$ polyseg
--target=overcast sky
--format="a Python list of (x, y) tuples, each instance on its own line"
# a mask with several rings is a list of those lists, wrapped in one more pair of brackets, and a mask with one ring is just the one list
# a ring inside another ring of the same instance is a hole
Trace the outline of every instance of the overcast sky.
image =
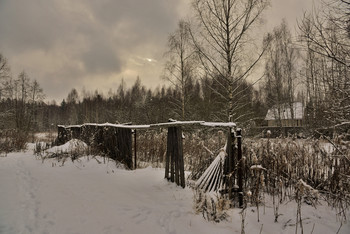
[[(24, 69), (32, 79), (37, 79), (43, 88), (48, 100), (62, 101), (73, 87), (79, 92), (83, 89), (93, 91), (97, 89), (101, 92), (107, 93), (109, 89), (116, 90), (123, 77), (129, 88), (135, 81), (138, 75), (141, 79), (143, 84), (153, 88), (164, 83), (160, 78), (163, 62), (163, 55), (166, 49), (168, 35), (175, 30), (178, 20), (186, 16), (190, 0), (26, 0), (0, 0), (0, 52), (7, 58), (12, 70), (12, 74), (15, 78)], [(279, 24), (284, 17), (287, 21), (291, 29), (295, 27), (296, 18), (302, 16), (304, 10), (310, 10), (313, 0), (272, 0), (271, 6), (265, 14), (266, 21), (265, 26), (268, 30)]]

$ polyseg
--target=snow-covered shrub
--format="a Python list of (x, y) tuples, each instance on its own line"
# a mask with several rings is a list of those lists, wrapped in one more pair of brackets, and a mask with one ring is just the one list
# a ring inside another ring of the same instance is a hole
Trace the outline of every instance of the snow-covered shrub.
[(57, 146), (44, 150), (44, 155), (42, 156), (42, 160), (44, 160), (47, 158), (57, 158), (59, 162), (60, 161), (62, 160), (62, 164), (69, 158), (73, 161), (77, 159), (82, 156), (89, 155), (90, 150), (86, 143), (77, 139), (72, 139), (63, 145)]
[(227, 200), (222, 197), (217, 195), (218, 194), (212, 193), (207, 194), (202, 191), (203, 190), (198, 189), (194, 189), (194, 209), (197, 214), (202, 214), (203, 218), (207, 220), (208, 221), (220, 222), (221, 221), (227, 220), (228, 216), (226, 212), (230, 206), (230, 204)]

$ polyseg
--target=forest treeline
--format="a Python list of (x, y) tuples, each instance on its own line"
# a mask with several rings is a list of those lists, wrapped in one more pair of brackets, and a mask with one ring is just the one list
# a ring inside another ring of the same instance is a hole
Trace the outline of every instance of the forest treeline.
[(350, 61), (350, 2), (346, 0), (335, 0), (307, 12), (298, 21), (298, 29), (296, 35), (292, 34), (285, 20), (262, 38), (256, 37), (256, 29), (261, 23), (262, 14), (267, 8), (270, 2), (266, 0), (212, 1), (206, 0), (194, 0), (189, 20), (180, 20), (177, 29), (169, 36), (163, 75), (170, 85), (151, 89), (142, 83), (142, 74), (131, 87), (126, 87), (124, 80), (107, 94), (96, 91), (79, 91), (73, 88), (61, 102), (46, 103), (44, 92), (37, 81), (30, 78), (24, 70), (16, 78), (11, 75), (10, 66), (4, 56), (0, 54), (0, 107), (1, 129), (14, 129), (27, 133), (31, 132), (53, 130), (57, 124), (78, 124), (90, 122), (97, 123), (127, 123), (142, 124), (164, 122), (171, 118), (181, 120), (234, 121), (245, 127), (260, 125), (270, 107), (278, 108), (286, 104), (292, 106), (295, 101), (302, 102), (305, 108), (305, 127), (312, 128), (343, 126), (348, 126), (350, 122), (350, 81), (349, 77)]
[[(13, 99), (9, 98), (1, 100), (1, 110), (3, 110), (2, 123), (1, 128), (18, 128), (33, 131), (44, 131), (56, 128), (57, 124), (71, 125), (85, 123), (126, 123), (145, 124), (163, 122), (167, 122), (169, 118), (181, 120), (180, 93), (176, 88), (163, 86), (155, 89), (148, 89), (142, 83), (139, 77), (134, 84), (128, 88), (123, 81), (117, 88), (115, 92), (110, 92), (106, 95), (97, 91), (93, 92), (83, 92), (79, 93), (76, 89), (72, 89), (67, 96), (61, 103), (45, 103), (42, 98), (40, 101), (33, 102), (29, 99), (25, 99), (23, 103), (19, 107), (17, 98)], [(221, 121), (224, 116), (222, 112), (224, 108), (224, 104), (218, 95), (210, 91), (208, 86), (212, 86), (211, 80), (206, 79), (188, 82), (186, 86), (186, 94), (189, 98), (185, 101), (187, 107), (185, 115), (185, 120), (194, 120)], [(263, 115), (264, 109), (256, 98), (256, 102), (252, 101), (249, 107), (253, 116), (253, 109), (257, 110), (260, 109)], [(244, 91), (250, 93), (246, 96), (247, 100), (253, 100), (254, 91), (252, 87)], [(16, 124), (20, 122), (26, 123), (26, 127)], [(22, 113), (20, 116), (15, 112), (20, 109)]]

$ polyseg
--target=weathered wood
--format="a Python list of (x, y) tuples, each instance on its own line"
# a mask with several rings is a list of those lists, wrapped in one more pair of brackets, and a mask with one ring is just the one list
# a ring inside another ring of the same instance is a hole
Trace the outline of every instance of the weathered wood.
[[(201, 126), (227, 128), (233, 128), (237, 125), (231, 122), (226, 123), (197, 121), (178, 121), (170, 120), (170, 122), (157, 124), (145, 125), (113, 124), (106, 123), (104, 124), (89, 124), (65, 126), (58, 125), (58, 144), (62, 144), (73, 138), (77, 138), (82, 140), (88, 144), (93, 146), (110, 157), (124, 163), (129, 169), (133, 168), (137, 168), (137, 140), (136, 129), (161, 128), (168, 128), (167, 143), (167, 148), (165, 162), (165, 178), (185, 188), (185, 181), (182, 134), (182, 126)], [(234, 179), (232, 173), (234, 166), (234, 141), (231, 135), (231, 139), (228, 139), (228, 153), (229, 157), (225, 157), (225, 152), (219, 156), (219, 160), (216, 165), (210, 167), (210, 173), (206, 175), (202, 186), (207, 190), (214, 190), (223, 189), (222, 184), (230, 186), (224, 190), (233, 191), (232, 186)], [(132, 129), (134, 129), (134, 162), (132, 151), (133, 148)]]
[(229, 195), (229, 199), (231, 199), (233, 198), (232, 193), (232, 189), (233, 183), (232, 176), (233, 168), (232, 164), (233, 160), (233, 150), (232, 146), (233, 144), (233, 140), (231, 132), (231, 128), (229, 128), (229, 130), (227, 134), (227, 144), (226, 149), (227, 157), (226, 164), (227, 162), (227, 167), (226, 167), (228, 171), (226, 173), (226, 189), (228, 186)]
[(161, 128), (159, 127), (167, 128), (183, 126), (188, 125), (198, 125), (198, 126), (206, 122), (202, 121), (178, 121), (168, 120), (170, 121), (165, 123), (151, 124), (150, 127), (153, 128)]
[(184, 189), (185, 187), (185, 180), (184, 165), (183, 148), (182, 130), (182, 128), (180, 127), (178, 127), (178, 148), (179, 156), (178, 161), (179, 159), (180, 178), (180, 184)]
[(241, 131), (239, 128), (237, 131), (237, 159), (239, 163), (237, 175), (238, 185), (238, 196), (239, 206), (242, 207), (243, 207), (243, 168), (244, 164), (242, 158), (242, 140)]
[(204, 190), (204, 192), (218, 191), (222, 189), (223, 185), (223, 176), (224, 178), (223, 171), (223, 163), (227, 157), (226, 158), (226, 153), (223, 149), (217, 156), (207, 169), (203, 174), (197, 181), (196, 183), (196, 187), (197, 187)]
[(175, 171), (174, 165), (175, 167), (174, 149), (173, 145), (174, 139), (174, 129), (175, 128), (172, 127), (168, 128), (168, 137), (170, 138), (169, 147), (170, 155), (171, 159), (170, 170), (170, 176), (171, 182), (174, 182), (174, 169)]
[[(182, 131), (181, 127), (169, 127), (168, 129), (167, 142), (166, 163), (165, 168), (165, 178), (170, 179), (171, 182), (175, 182), (178, 185), (185, 187), (184, 165), (183, 154)], [(169, 169), (170, 171), (170, 178), (169, 175)], [(170, 159), (170, 164), (169, 162)]]
[(137, 168), (137, 132), (135, 128), (134, 133), (134, 170), (138, 169)]
[(58, 126), (58, 131), (57, 144), (60, 145), (66, 143), (68, 140), (69, 142), (67, 130), (66, 128), (62, 126)]
[(221, 177), (221, 169), (222, 165), (220, 160), (215, 166), (213, 169), (212, 175), (209, 180), (208, 182), (205, 190), (210, 191), (212, 191), (219, 187), (219, 185), (218, 181), (220, 181)]
[(116, 154), (116, 159), (120, 161), (125, 163), (127, 167), (131, 169), (132, 167), (132, 134), (131, 129), (123, 128), (116, 128), (116, 130), (117, 142), (115, 150)]
[(170, 134), (168, 129), (167, 140), (167, 145), (166, 158), (165, 162), (166, 160), (165, 169), (165, 178), (168, 179), (170, 178), (169, 175), (170, 158), (171, 157), (170, 154)]
[(179, 136), (178, 138), (179, 131), (178, 133), (179, 127), (174, 127), (174, 140), (173, 145), (174, 155), (175, 173), (175, 182), (178, 186), (180, 184), (179, 177), (179, 170), (180, 172), (179, 165)]
[(74, 125), (66, 127), (62, 126), (58, 126), (58, 144), (63, 144), (70, 140), (74, 138), (79, 139), (94, 147), (107, 156), (123, 163), (129, 168), (132, 169), (132, 136), (131, 129), (127, 128), (120, 128), (104, 125), (88, 124), (83, 125)]

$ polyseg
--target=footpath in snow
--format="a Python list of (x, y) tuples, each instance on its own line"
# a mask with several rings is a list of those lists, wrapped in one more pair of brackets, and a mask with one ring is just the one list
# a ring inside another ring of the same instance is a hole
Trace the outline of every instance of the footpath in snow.
[[(103, 158), (83, 157), (73, 163), (69, 158), (64, 164), (53, 159), (41, 160), (32, 155), (32, 150), (25, 153), (12, 153), (4, 157), (0, 157), (0, 234), (32, 233), (39, 234), (71, 234), (143, 233), (201, 233), (240, 233), (241, 221), (238, 209), (230, 210), (228, 221), (218, 223), (208, 222), (193, 210), (193, 191), (188, 188), (183, 189), (163, 179), (165, 170), (148, 168), (134, 171), (128, 171), (117, 167), (113, 161), (103, 163)], [(273, 222), (273, 212), (271, 207), (266, 207), (266, 215), (261, 211), (261, 222), (257, 223), (255, 207), (247, 208), (246, 233), (259, 233), (262, 227), (262, 233), (295, 233), (295, 218), (296, 204), (292, 202), (285, 206), (281, 206), (281, 216), (278, 223)], [(313, 233), (336, 233), (340, 225), (336, 219), (335, 212), (326, 206), (322, 206), (316, 210), (311, 207), (306, 207), (303, 216), (305, 214), (304, 233), (310, 233), (313, 227)], [(339, 233), (350, 233), (350, 223), (344, 223)]]

